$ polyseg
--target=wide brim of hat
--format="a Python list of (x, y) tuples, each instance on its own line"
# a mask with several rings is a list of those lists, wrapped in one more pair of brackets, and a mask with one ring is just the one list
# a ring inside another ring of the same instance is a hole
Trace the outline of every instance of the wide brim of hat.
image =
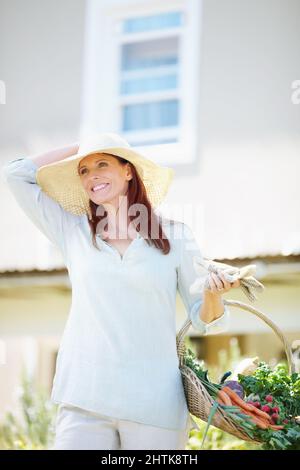
[(174, 169), (162, 166), (138, 153), (130, 148), (116, 147), (106, 147), (86, 153), (78, 153), (59, 161), (45, 165), (38, 168), (36, 176), (37, 182), (44, 192), (59, 203), (64, 209), (76, 215), (91, 214), (89, 203), (89, 197), (82, 184), (78, 171), (78, 165), (81, 159), (89, 155), (97, 153), (109, 153), (113, 155), (119, 156), (131, 162), (135, 167), (145, 186), (150, 203), (154, 208), (160, 205), (167, 193), (170, 185), (174, 177)]

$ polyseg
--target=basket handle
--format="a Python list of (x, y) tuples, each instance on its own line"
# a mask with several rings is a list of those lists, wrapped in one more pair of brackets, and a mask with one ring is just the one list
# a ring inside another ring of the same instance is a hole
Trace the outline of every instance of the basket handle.
[[(286, 338), (282, 332), (275, 323), (268, 318), (265, 314), (253, 307), (245, 303), (239, 301), (223, 299), (224, 305), (227, 305), (240, 308), (249, 312), (255, 315), (264, 321), (274, 332), (283, 344), (287, 359), (288, 364), (289, 374), (296, 372), (296, 365), (295, 365), (290, 345)], [(184, 338), (189, 328), (192, 324), (191, 320), (188, 318), (183, 325), (176, 336), (177, 353), (179, 358), (180, 367), (184, 366), (183, 365), (186, 348), (184, 342)]]

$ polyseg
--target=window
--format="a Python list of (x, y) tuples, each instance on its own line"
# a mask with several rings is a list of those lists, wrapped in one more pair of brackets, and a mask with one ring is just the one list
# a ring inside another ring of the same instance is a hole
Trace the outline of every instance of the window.
[(191, 163), (195, 158), (198, 129), (197, 122), (199, 78), (201, 0), (171, 1), (163, 5), (155, 1), (143, 0), (133, 3), (129, 0), (100, 1), (89, 0), (86, 27), (85, 72), (84, 83), (82, 132), (113, 131), (120, 133), (132, 146), (163, 164)]
[[(120, 20), (119, 26), (122, 32), (119, 38), (120, 58), (120, 91), (119, 89), (121, 131), (132, 145), (148, 145), (169, 142), (176, 142), (178, 138), (179, 114), (179, 51), (181, 28), (183, 21), (183, 15), (181, 11), (177, 12), (171, 11), (157, 14)], [(156, 37), (152, 36), (154, 31)]]

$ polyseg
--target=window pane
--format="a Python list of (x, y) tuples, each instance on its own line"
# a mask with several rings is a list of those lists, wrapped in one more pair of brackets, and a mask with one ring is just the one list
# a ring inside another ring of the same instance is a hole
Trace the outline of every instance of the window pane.
[(167, 100), (165, 101), (161, 101), (129, 105), (123, 106), (123, 131), (157, 128), (161, 127), (176, 126), (178, 125), (178, 100)]
[(123, 32), (126, 33), (142, 32), (145, 31), (155, 30), (180, 26), (182, 23), (182, 12), (169, 12), (148, 16), (139, 17), (133, 18), (129, 18), (123, 22)]
[(133, 141), (129, 139), (128, 140), (129, 144), (133, 146), (142, 146), (160, 144), (174, 143), (178, 142), (178, 138), (174, 137), (175, 138), (168, 138), (162, 139), (164, 138), (158, 139), (160, 138), (154, 138), (150, 140)]
[(168, 65), (173, 65), (178, 63), (178, 37), (173, 37), (171, 38), (157, 39), (146, 41), (138, 42), (131, 44), (123, 44), (121, 52), (121, 70), (124, 71), (134, 70), (151, 69)]
[(169, 75), (153, 77), (149, 77), (143, 78), (122, 80), (121, 85), (121, 94), (127, 94), (140, 93), (152, 91), (176, 89), (178, 85), (177, 75)]

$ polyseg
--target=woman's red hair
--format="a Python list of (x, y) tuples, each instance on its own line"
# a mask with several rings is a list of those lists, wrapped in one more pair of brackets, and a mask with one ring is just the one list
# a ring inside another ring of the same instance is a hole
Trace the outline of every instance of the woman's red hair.
[[(165, 235), (161, 225), (162, 218), (156, 214), (148, 198), (145, 186), (136, 169), (135, 166), (125, 159), (115, 155), (107, 154), (117, 159), (121, 165), (129, 164), (131, 168), (132, 178), (128, 183), (127, 201), (129, 209), (134, 204), (143, 204), (146, 209), (147, 219), (147, 223), (145, 223), (147, 233), (142, 233), (143, 227), (135, 227), (142, 237), (145, 239), (149, 246), (154, 246), (165, 254), (168, 254), (170, 250), (170, 243), (168, 239)], [(96, 244), (97, 225), (108, 215), (106, 210), (102, 215), (97, 215), (97, 211), (98, 205), (91, 200), (89, 200), (92, 218), (88, 220), (91, 229), (93, 246), (98, 249), (97, 242)], [(130, 222), (134, 221), (137, 216), (128, 215)], [(157, 236), (154, 238), (150, 238), (153, 232)], [(168, 223), (172, 223), (175, 221), (168, 219)]]

